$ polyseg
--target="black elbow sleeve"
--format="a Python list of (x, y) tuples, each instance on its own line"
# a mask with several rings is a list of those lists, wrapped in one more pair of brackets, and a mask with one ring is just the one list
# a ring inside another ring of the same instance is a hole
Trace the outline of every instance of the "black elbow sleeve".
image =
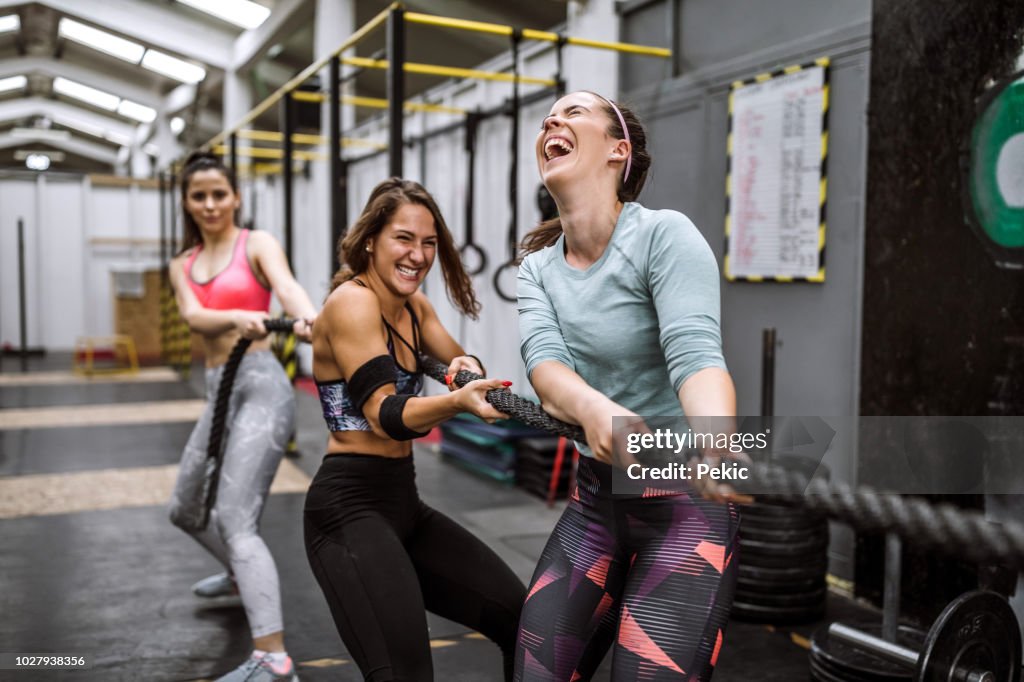
[(418, 432), (411, 429), (404, 423), (402, 415), (405, 404), (414, 395), (408, 394), (389, 395), (382, 401), (379, 412), (379, 423), (386, 434), (391, 438), (398, 441), (410, 440), (421, 437), (426, 436), (427, 432)]

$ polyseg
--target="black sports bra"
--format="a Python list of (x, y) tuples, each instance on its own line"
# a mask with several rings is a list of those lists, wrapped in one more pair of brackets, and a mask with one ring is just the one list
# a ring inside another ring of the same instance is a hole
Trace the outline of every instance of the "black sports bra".
[[(413, 343), (411, 344), (381, 316), (387, 332), (387, 348), (395, 363), (397, 369), (396, 380), (396, 393), (417, 395), (423, 388), (423, 374), (419, 367), (420, 343), (420, 329), (418, 319), (410, 303), (406, 301), (405, 308), (409, 311), (412, 321)], [(324, 418), (330, 431), (372, 431), (371, 427), (362, 412), (353, 405), (344, 378), (323, 382), (315, 381), (317, 388)], [(396, 338), (412, 351), (417, 362), (415, 370), (409, 370), (401, 366), (397, 359), (394, 340)], [(352, 280), (361, 286), (367, 286), (358, 279)]]

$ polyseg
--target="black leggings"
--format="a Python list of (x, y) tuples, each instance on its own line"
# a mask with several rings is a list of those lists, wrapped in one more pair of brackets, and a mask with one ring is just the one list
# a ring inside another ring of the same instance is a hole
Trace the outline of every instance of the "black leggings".
[(309, 488), (304, 513), (305, 541), (309, 562), (325, 596), (343, 642), (367, 681), (429, 682), (433, 675), (425, 609), (471, 628), (495, 642), (503, 652), (506, 681), (511, 679), (518, 620), (526, 589), (509, 567), (486, 545), (450, 519), (423, 503), (418, 496), (412, 459), (348, 454), (327, 456)]

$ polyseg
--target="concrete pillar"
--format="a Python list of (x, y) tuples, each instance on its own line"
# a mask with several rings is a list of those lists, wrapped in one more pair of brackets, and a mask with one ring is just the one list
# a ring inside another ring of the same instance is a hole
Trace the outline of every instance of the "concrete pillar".
[(129, 175), (131, 156), (131, 148), (126, 145), (120, 147), (118, 150), (114, 167), (114, 173), (117, 175)]
[(170, 117), (162, 111), (153, 123), (154, 131), (152, 141), (159, 149), (156, 165), (157, 169), (166, 169), (172, 161), (181, 155), (182, 149), (170, 127)]
[(246, 74), (228, 70), (225, 74), (223, 89), (223, 122), (226, 129), (232, 127), (250, 111), (254, 105), (252, 91)]
[[(314, 30), (314, 58), (317, 59), (330, 53), (359, 28), (356, 24), (355, 0), (317, 0)], [(351, 128), (355, 120), (354, 108), (345, 106), (342, 110), (342, 129)], [(343, 75), (354, 68), (342, 65), (341, 69)], [(344, 56), (354, 56), (355, 49), (347, 51)], [(324, 119), (326, 122), (327, 104), (324, 103)], [(350, 95), (351, 83), (346, 89), (346, 93)], [(326, 79), (326, 67), (321, 75)], [(326, 125), (323, 134), (327, 134)]]
[[(294, 264), (296, 278), (306, 289), (314, 301), (320, 302), (327, 291), (332, 275), (327, 254), (333, 252), (335, 246), (332, 242), (330, 220), (330, 169), (326, 161), (312, 162), (309, 180), (296, 179), (296, 224), (303, 226), (294, 246)], [(314, 61), (329, 55), (349, 36), (357, 29), (354, 0), (316, 0), (314, 23)], [(352, 107), (343, 107), (341, 114), (342, 131), (350, 130), (355, 120)], [(321, 136), (329, 136), (329, 103), (325, 101), (321, 109)], [(300, 343), (298, 356), (303, 367), (311, 367), (311, 346)], [(320, 71), (323, 92), (328, 92), (328, 66)]]
[[(565, 75), (568, 92), (579, 90), (591, 90), (607, 97), (616, 98), (619, 92), (619, 56), (618, 52), (577, 47), (565, 47)], [(574, 37), (584, 37), (597, 40), (619, 41), (619, 17), (615, 10), (615, 0), (569, 0), (567, 11), (567, 34)]]

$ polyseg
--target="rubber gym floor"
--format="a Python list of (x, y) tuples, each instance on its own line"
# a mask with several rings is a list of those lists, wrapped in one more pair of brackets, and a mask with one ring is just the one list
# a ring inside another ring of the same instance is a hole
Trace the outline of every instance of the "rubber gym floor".
[[(202, 405), (201, 367), (186, 381), (167, 368), (144, 369), (138, 374), (83, 379), (70, 373), (71, 357), (50, 355), (44, 358), (3, 359), (0, 371), (0, 653), (90, 655), (93, 667), (83, 671), (0, 670), (0, 680), (206, 680), (228, 672), (252, 650), (244, 614), (237, 597), (205, 601), (190, 594), (193, 581), (222, 570), (196, 543), (168, 522), (165, 506), (175, 477), (179, 455)], [(301, 517), (305, 490), (320, 461), (326, 434), (315, 397), (298, 389), (298, 457), (283, 460), (263, 516), (262, 532), (274, 555), (281, 576), (287, 645), (303, 681), (362, 679), (339, 639), (304, 554)], [(519, 489), (482, 478), (442, 459), (431, 444), (417, 443), (415, 458), (420, 496), (488, 542), (526, 582), (560, 511)], [(729, 625), (714, 679), (718, 682), (808, 680), (807, 640), (820, 623), (790, 627), (733, 622)], [(454, 623), (429, 615), (435, 676), (439, 682), (500, 681), (500, 657), (494, 644)], [(839, 595), (829, 594), (828, 620), (878, 616)], [(610, 679), (610, 655), (595, 680)]]

